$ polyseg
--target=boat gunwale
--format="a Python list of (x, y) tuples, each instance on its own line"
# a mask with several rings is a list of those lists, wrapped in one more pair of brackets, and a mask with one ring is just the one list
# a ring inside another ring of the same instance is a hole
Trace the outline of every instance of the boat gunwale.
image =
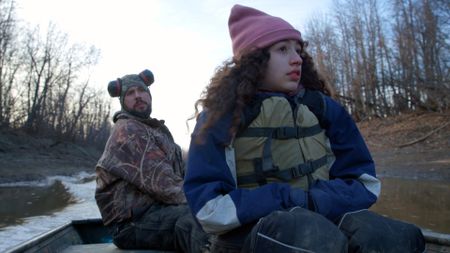
[(436, 244), (444, 246), (450, 246), (450, 234), (434, 232), (435, 231), (426, 230), (422, 229), (422, 233), (424, 236), (426, 242), (429, 243)]
[[(91, 224), (95, 226), (99, 225), (103, 226), (102, 220), (99, 218), (93, 218), (91, 219), (87, 219), (73, 220), (65, 223), (49, 231), (40, 234), (28, 240), (10, 248), (6, 249), (5, 253), (16, 253), (25, 252), (30, 249), (37, 247), (41, 244), (45, 243), (46, 244), (41, 246), (44, 247), (54, 241), (68, 233), (73, 232), (77, 233), (80, 239), (81, 244), (90, 244), (83, 241), (80, 232), (76, 227), (79, 225), (89, 225)], [(442, 246), (450, 249), (450, 234), (436, 232), (424, 229), (421, 229), (427, 244), (433, 244), (438, 246)], [(56, 235), (59, 235), (56, 239)]]
[(39, 245), (39, 244), (44, 242), (52, 237), (57, 235), (57, 234), (62, 232), (65, 230), (70, 229), (73, 225), (71, 221), (70, 221), (55, 228), (50, 230), (51, 231), (44, 232), (30, 239), (8, 249), (4, 252), (7, 253), (24, 252), (27, 250)]
[[(43, 242), (48, 241), (47, 245), (57, 238), (51, 238), (59, 234), (58, 238), (66, 234), (72, 232), (70, 231), (71, 227), (77, 233), (75, 226), (81, 224), (95, 224), (99, 223), (103, 224), (100, 218), (92, 218), (92, 219), (88, 219), (72, 220), (60, 225), (59, 226), (37, 235), (21, 243), (10, 248), (6, 249), (5, 253), (12, 253), (23, 252), (37, 246)], [(68, 230), (65, 233), (64, 230)], [(80, 240), (81, 242), (81, 237)]]

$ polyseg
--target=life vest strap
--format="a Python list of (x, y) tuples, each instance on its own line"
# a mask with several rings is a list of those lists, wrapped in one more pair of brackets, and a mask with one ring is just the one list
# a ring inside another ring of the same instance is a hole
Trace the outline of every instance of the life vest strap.
[[(248, 175), (243, 176), (239, 176), (237, 179), (239, 185), (242, 184), (252, 184), (256, 183), (260, 185), (263, 185), (267, 183), (265, 179), (270, 178), (276, 178), (281, 180), (285, 182), (288, 182), (294, 179), (309, 175), (319, 168), (327, 164), (328, 159), (326, 155), (318, 159), (306, 162), (290, 168), (283, 170), (281, 170), (277, 167), (272, 168), (271, 170), (261, 171), (257, 174), (256, 173)], [(262, 172), (265, 178), (262, 178)]]
[(268, 127), (264, 127), (258, 128), (252, 127), (245, 130), (237, 135), (237, 137), (270, 137), (274, 139), (278, 139), (282, 140), (295, 138), (296, 139), (303, 138), (315, 135), (319, 133), (323, 130), (318, 124), (310, 127), (274, 127), (276, 128)]
[(282, 170), (277, 173), (278, 174), (278, 178), (283, 180), (285, 181), (289, 181), (293, 179), (301, 177), (312, 174), (314, 171), (323, 166), (327, 164), (328, 159), (326, 155), (316, 160), (308, 161), (306, 162), (290, 168), (286, 170)]

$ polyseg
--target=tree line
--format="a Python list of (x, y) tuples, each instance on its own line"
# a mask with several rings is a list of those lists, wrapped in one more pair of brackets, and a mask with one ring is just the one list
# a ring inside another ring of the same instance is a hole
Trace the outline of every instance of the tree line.
[(39, 135), (55, 137), (56, 139), (83, 143), (104, 144), (109, 134), (110, 124), (110, 100), (101, 92), (92, 87), (89, 78), (100, 56), (100, 51), (93, 46), (69, 43), (68, 35), (59, 30), (51, 23), (43, 33), (39, 26), (31, 27), (22, 26), (16, 16), (15, 0), (0, 0), (0, 129), (22, 129), (29, 133)]
[(308, 22), (305, 34), (309, 43), (309, 50), (316, 61), (318, 69), (337, 92), (337, 99), (346, 106), (356, 120), (361, 120), (373, 117), (384, 117), (414, 110), (442, 111), (449, 108), (450, 100), (450, 0), (334, 0), (331, 12), (326, 15), (315, 17)]

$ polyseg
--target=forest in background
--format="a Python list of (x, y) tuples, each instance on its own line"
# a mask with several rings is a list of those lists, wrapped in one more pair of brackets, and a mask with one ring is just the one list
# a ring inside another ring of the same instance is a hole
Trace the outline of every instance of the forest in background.
[(93, 72), (100, 56), (100, 50), (92, 45), (69, 43), (68, 34), (58, 30), (54, 24), (49, 24), (44, 35), (39, 26), (33, 27), (23, 26), (15, 15), (15, 0), (0, 0), (0, 130), (21, 130), (32, 135), (50, 137), (60, 141), (68, 141), (83, 144), (93, 144), (102, 149), (109, 135), (111, 124), (110, 114), (111, 108), (111, 101), (102, 90), (95, 89), (89, 79), (91, 73)]
[(321, 72), (337, 92), (337, 98), (349, 110), (356, 121), (378, 117), (384, 118), (418, 110), (435, 111), (442, 111), (449, 107), (450, 101), (450, 0), (389, 0), (385, 1), (369, 0), (335, 0), (332, 11), (323, 17), (316, 17), (309, 21), (304, 35), (310, 44), (309, 49)]
[[(311, 19), (302, 34), (309, 43), (308, 50), (315, 60), (316, 66), (326, 80), (336, 91), (336, 97), (349, 111), (357, 122), (375, 117), (382, 118), (420, 110), (439, 112), (449, 108), (450, 100), (450, 2), (446, 0), (335, 0), (329, 13)], [(93, 46), (68, 43), (68, 35), (49, 25), (43, 37), (39, 27), (24, 27), (15, 16), (15, 0), (0, 0), (0, 130), (23, 130), (31, 134), (84, 144), (94, 144), (101, 148), (108, 138), (111, 126), (111, 101), (103, 90), (96, 90), (89, 81), (89, 75), (93, 72), (101, 51)]]

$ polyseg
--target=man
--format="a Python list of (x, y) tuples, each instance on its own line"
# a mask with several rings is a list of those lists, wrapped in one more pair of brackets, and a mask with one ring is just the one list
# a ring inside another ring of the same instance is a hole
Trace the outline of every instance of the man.
[(110, 82), (108, 86), (109, 94), (113, 97), (119, 97), (121, 108), (113, 117), (114, 126), (103, 153), (96, 167), (97, 181), (97, 187), (95, 197), (105, 225), (111, 228), (114, 244), (120, 248), (130, 249), (145, 248), (163, 250), (175, 250), (181, 252), (202, 252), (207, 246), (207, 236), (193, 219), (188, 208), (182, 186), (185, 166), (181, 154), (181, 149), (174, 141), (170, 132), (162, 120), (158, 120), (150, 117), (152, 109), (152, 98), (148, 86), (152, 84), (154, 80), (152, 72), (145, 70), (138, 74), (131, 74)]

